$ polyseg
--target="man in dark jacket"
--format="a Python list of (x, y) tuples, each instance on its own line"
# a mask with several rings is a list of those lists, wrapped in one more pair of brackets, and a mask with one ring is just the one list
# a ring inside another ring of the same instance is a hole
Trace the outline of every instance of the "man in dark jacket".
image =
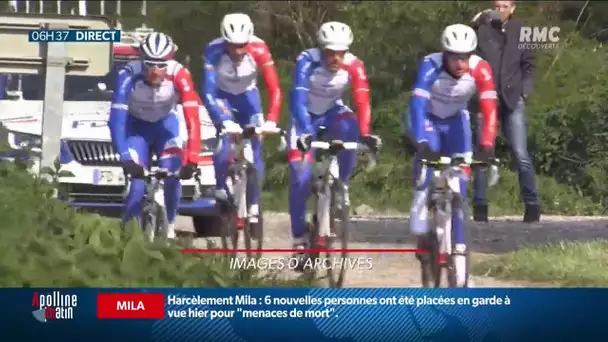
[[(535, 58), (531, 50), (520, 49), (520, 32), (522, 28), (522, 23), (512, 17), (515, 7), (515, 1), (494, 1), (494, 10), (488, 10), (480, 13), (473, 20), (478, 36), (478, 52), (481, 57), (488, 61), (492, 67), (500, 102), (498, 113), (503, 133), (507, 139), (517, 166), (521, 195), (525, 205), (524, 222), (537, 222), (540, 218), (540, 205), (539, 196), (536, 188), (534, 168), (527, 147), (527, 138), (525, 114), (525, 106), (533, 87), (533, 72), (535, 68)], [(480, 170), (475, 173), (475, 193), (473, 201), (475, 221), (484, 222), (488, 221), (487, 185), (484, 173)]]

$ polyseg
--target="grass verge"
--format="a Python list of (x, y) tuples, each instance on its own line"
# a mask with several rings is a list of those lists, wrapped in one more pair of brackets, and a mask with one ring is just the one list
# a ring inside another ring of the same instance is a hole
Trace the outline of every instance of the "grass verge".
[(49, 184), (33, 178), (25, 171), (8, 162), (0, 162), (0, 216), (2, 220), (0, 235), (0, 287), (246, 287), (289, 287), (312, 286), (309, 282), (297, 280), (289, 281), (280, 279), (277, 275), (262, 275), (254, 271), (232, 270), (223, 256), (206, 254), (196, 255), (181, 253), (180, 246), (161, 243), (150, 244), (144, 240), (141, 230), (132, 225), (124, 231), (120, 229), (118, 221), (94, 215), (82, 214), (70, 208), (64, 203), (50, 197), (54, 190)]
[(587, 242), (563, 242), (551, 244), (532, 246), (527, 246), (521, 249), (510, 253), (483, 258), (473, 266), (473, 272), (478, 275), (491, 276), (499, 279), (512, 280), (523, 280), (537, 282), (549, 282), (564, 286), (579, 287), (605, 287), (608, 282), (608, 240), (595, 240)]

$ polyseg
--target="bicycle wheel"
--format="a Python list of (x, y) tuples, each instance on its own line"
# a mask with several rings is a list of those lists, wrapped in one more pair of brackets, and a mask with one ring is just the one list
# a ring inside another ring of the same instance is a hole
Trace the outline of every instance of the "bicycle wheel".
[(428, 252), (420, 255), (422, 279), (423, 287), (428, 288), (434, 287), (437, 288), (441, 287), (441, 282), (443, 267), (441, 263), (440, 250), (440, 242), (437, 233), (438, 224), (439, 224), (436, 213), (436, 209), (433, 204), (429, 209), (431, 213), (431, 217), (428, 223), (429, 225), (429, 231), (423, 239), (424, 243), (420, 248), (424, 249)]
[[(254, 257), (257, 258), (261, 257), (262, 252), (261, 251), (263, 243), (263, 233), (262, 210), (260, 205), (257, 222), (251, 222), (249, 217), (245, 220), (243, 230), (243, 235), (246, 252), (248, 258)], [(257, 170), (252, 166), (247, 167), (247, 185), (254, 185), (259, 188), (261, 185), (258, 180)], [(246, 203), (246, 208), (249, 209), (249, 203)]]
[(448, 286), (454, 288), (464, 288), (469, 287), (470, 270), (469, 269), (470, 265), (469, 254), (466, 247), (468, 245), (469, 237), (469, 232), (467, 228), (468, 217), (467, 208), (467, 204), (458, 197), (454, 199), (452, 204), (453, 210), (459, 210), (460, 207), (463, 212), (463, 231), (465, 242), (464, 246), (455, 244), (455, 230), (452, 228), (452, 252), (449, 258), (448, 271)]
[[(348, 256), (347, 247), (348, 249), (350, 211), (347, 190), (345, 186), (339, 180), (335, 180), (331, 190), (330, 213), (330, 228), (331, 236), (326, 238), (326, 257), (325, 261), (329, 261), (329, 265), (326, 265), (329, 285), (332, 288), (341, 288), (344, 284), (347, 269), (346, 264)], [(332, 252), (334, 245), (339, 245), (341, 250), (339, 259), (336, 258)], [(333, 268), (339, 266), (339, 271)]]
[(315, 261), (320, 257), (320, 253), (316, 251), (323, 247), (318, 244), (319, 240), (318, 230), (319, 231), (317, 215), (313, 213), (311, 222), (306, 222), (306, 226), (309, 242), (308, 244), (312, 250), (316, 250), (313, 252), (309, 252), (306, 257), (302, 260), (303, 264), (298, 264), (297, 269), (303, 272), (304, 278), (309, 281), (315, 280), (317, 276), (317, 271), (314, 265)]
[[(222, 249), (226, 250), (231, 249), (236, 250), (238, 247), (238, 238), (239, 236), (238, 232), (234, 205), (231, 194), (230, 192), (228, 195), (228, 199), (219, 203), (221, 231), (221, 239)], [(231, 168), (227, 177), (226, 184), (234, 184), (235, 179), (233, 174), (234, 170)], [(227, 253), (228, 258), (236, 256), (236, 252)]]
[(144, 233), (144, 237), (148, 242), (153, 243), (156, 237), (157, 231), (158, 230), (157, 223), (158, 206), (155, 202), (149, 202), (144, 204), (142, 216), (143, 220), (142, 221), (142, 229)]
[(306, 228), (308, 240), (309, 240), (308, 245), (315, 252), (309, 252), (303, 260), (304, 264), (299, 264), (297, 269), (303, 272), (305, 279), (311, 281), (316, 279), (317, 274), (316, 269), (314, 266), (315, 261), (321, 256), (318, 250), (324, 248), (324, 246), (320, 245), (318, 220), (317, 218), (316, 209), (318, 206), (318, 191), (323, 188), (321, 180), (315, 180), (311, 189), (311, 195), (308, 200), (312, 203), (312, 208), (315, 208), (315, 211), (311, 218), (311, 220), (306, 222)]
[(156, 207), (157, 208), (156, 215), (156, 235), (161, 235), (162, 232), (162, 238), (168, 239), (168, 221), (166, 207), (157, 204)]

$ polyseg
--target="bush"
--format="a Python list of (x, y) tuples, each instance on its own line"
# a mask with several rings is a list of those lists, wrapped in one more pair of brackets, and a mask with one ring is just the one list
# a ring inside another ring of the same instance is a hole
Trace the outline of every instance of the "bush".
[(11, 163), (0, 162), (0, 216), (3, 220), (0, 242), (0, 287), (215, 287), (300, 286), (311, 285), (302, 281), (283, 281), (273, 275), (263, 276), (254, 272), (230, 269), (222, 255), (194, 255), (181, 253), (179, 246), (160, 243), (150, 244), (145, 241), (140, 230), (132, 225), (124, 232), (120, 229), (118, 221), (79, 213), (60, 201), (50, 197), (54, 190), (48, 183), (32, 178), (30, 174)]

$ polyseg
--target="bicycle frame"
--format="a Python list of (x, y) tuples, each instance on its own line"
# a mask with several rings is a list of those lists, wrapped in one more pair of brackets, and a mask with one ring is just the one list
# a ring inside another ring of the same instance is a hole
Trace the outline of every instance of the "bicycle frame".
[[(433, 170), (433, 185), (431, 193), (430, 200), (435, 209), (436, 230), (437, 236), (440, 242), (439, 248), (441, 254), (452, 254), (452, 204), (455, 198), (461, 202), (460, 193), (460, 180), (467, 176), (460, 166), (450, 166), (443, 169)], [(460, 245), (456, 245), (456, 250), (464, 252), (467, 246)]]
[[(234, 154), (232, 165), (236, 165), (237, 169), (235, 173), (235, 181), (234, 185), (229, 177), (226, 183), (229, 194), (233, 194), (233, 198), (236, 209), (237, 218), (242, 219), (249, 219), (251, 223), (257, 223), (257, 217), (249, 217), (247, 205), (247, 196), (248, 174), (251, 170), (255, 171), (254, 156), (252, 145), (252, 141), (250, 137), (265, 134), (281, 134), (281, 145), (279, 149), (284, 149), (284, 145), (286, 145), (284, 136), (285, 132), (278, 128), (271, 130), (265, 130), (259, 127), (254, 127), (248, 126), (245, 130), (240, 132), (223, 131), (217, 136), (220, 137), (227, 135), (241, 135), (236, 139), (231, 139), (231, 149)], [(217, 151), (221, 150), (222, 144), (221, 139), (217, 147)]]
[[(335, 181), (339, 176), (339, 167), (338, 160), (336, 155), (330, 155), (329, 157), (322, 160), (319, 174), (322, 175), (322, 188), (317, 192), (318, 198), (316, 211), (319, 229), (318, 235), (321, 237), (329, 237), (331, 234), (330, 224), (331, 212), (330, 214), (331, 206), (331, 190)], [(345, 202), (349, 202), (349, 198), (344, 198)]]
[[(144, 174), (145, 191), (143, 200), (142, 211), (143, 220), (142, 227), (150, 242), (154, 241), (158, 229), (165, 230), (166, 235), (167, 224), (164, 190), (164, 178), (169, 177), (179, 177), (179, 172), (169, 172), (165, 169), (158, 168), (154, 171), (146, 171)], [(131, 184), (130, 177), (126, 177), (125, 196), (129, 193)], [(162, 224), (159, 224), (159, 219), (162, 219)], [(148, 226), (151, 222), (152, 227)]]
[[(455, 198), (460, 202), (462, 201), (460, 193), (460, 180), (469, 178), (462, 168), (462, 164), (452, 165), (453, 158), (462, 158), (465, 165), (472, 165), (471, 159), (465, 156), (457, 155), (452, 158), (448, 157), (441, 157), (438, 163), (439, 167), (433, 170), (433, 176), (430, 203), (434, 203), (436, 217), (437, 231), (438, 238), (443, 237), (440, 246), (440, 252), (450, 254), (452, 254), (452, 240), (451, 242), (452, 230), (451, 217), (453, 208), (452, 204)], [(492, 164), (490, 167), (489, 187), (494, 186), (498, 180), (498, 167)], [(460, 244), (455, 244), (456, 253), (463, 253), (466, 249), (466, 245)], [(425, 173), (428, 166), (424, 165), (421, 171)]]
[[(145, 184), (145, 192), (144, 201), (147, 202), (155, 203), (163, 207), (165, 207), (163, 180), (155, 177), (155, 172), (159, 171), (164, 172), (160, 170), (156, 170), (148, 173), (144, 178)], [(125, 191), (123, 195), (125, 199), (130, 191), (131, 182), (130, 181), (130, 177), (126, 177), (125, 182)]]
[[(441, 157), (439, 161), (433, 162), (422, 161), (421, 176), (426, 175), (427, 167), (435, 167), (432, 176), (432, 183), (428, 206), (433, 212), (435, 226), (433, 228), (436, 238), (438, 258), (437, 263), (440, 267), (444, 266), (451, 256), (452, 282), (458, 287), (467, 286), (468, 282), (467, 251), (466, 239), (454, 243), (453, 238), (452, 214), (454, 203), (460, 209), (464, 207), (463, 199), (461, 195), (461, 187), (460, 180), (469, 178), (461, 166), (465, 165), (478, 166), (486, 163), (473, 162), (470, 157), (462, 155), (451, 157)], [(494, 186), (498, 180), (498, 167), (490, 164), (490, 186)]]
[(235, 184), (231, 184), (232, 182), (230, 177), (226, 183), (230, 193), (233, 194), (235, 202), (237, 208), (236, 213), (238, 218), (248, 218), (247, 199), (248, 171), (254, 168), (254, 159), (251, 139), (247, 138), (240, 138), (238, 142), (231, 141), (231, 148), (234, 153), (234, 160), (233, 164), (240, 165), (235, 173)]
[[(332, 188), (339, 177), (340, 172), (337, 154), (337, 152), (324, 157), (320, 163), (320, 167), (316, 167), (316, 174), (321, 176), (321, 188), (316, 190), (318, 198), (316, 211), (318, 227), (318, 237), (331, 237), (331, 208)], [(368, 146), (355, 142), (343, 142), (338, 140), (334, 140), (330, 142), (316, 141), (311, 142), (311, 148), (323, 150), (330, 150), (340, 145), (340, 150), (366, 150)], [(344, 206), (350, 206), (350, 201), (348, 193), (344, 191)]]

